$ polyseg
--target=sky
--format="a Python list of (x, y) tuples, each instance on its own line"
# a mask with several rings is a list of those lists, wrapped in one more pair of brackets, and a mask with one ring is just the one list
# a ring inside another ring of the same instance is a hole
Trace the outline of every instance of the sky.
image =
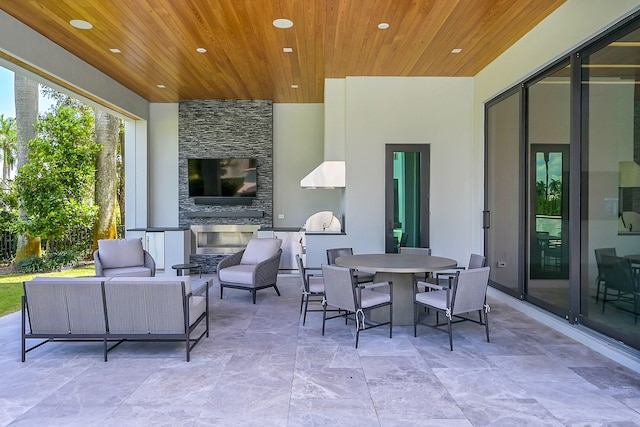
[[(6, 68), (0, 67), (0, 114), (4, 114), (5, 117), (15, 117), (14, 90), (14, 73)], [(53, 102), (49, 99), (46, 99), (40, 96), (39, 105), (39, 112), (41, 113), (47, 110)]]

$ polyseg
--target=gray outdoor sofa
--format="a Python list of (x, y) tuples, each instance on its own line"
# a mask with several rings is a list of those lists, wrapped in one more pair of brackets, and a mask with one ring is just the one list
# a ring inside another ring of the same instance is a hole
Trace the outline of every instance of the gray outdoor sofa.
[[(190, 352), (203, 336), (209, 336), (209, 280), (195, 290), (191, 290), (191, 279), (188, 275), (179, 277), (53, 278), (38, 277), (23, 283), (24, 293), (22, 300), (22, 362), (26, 360), (26, 353), (50, 341), (102, 341), (105, 363), (109, 351), (126, 341), (184, 341), (186, 346), (186, 360), (190, 362)], [(39, 343), (27, 349), (27, 340), (38, 339)], [(204, 327), (192, 337), (192, 333), (204, 320)]]

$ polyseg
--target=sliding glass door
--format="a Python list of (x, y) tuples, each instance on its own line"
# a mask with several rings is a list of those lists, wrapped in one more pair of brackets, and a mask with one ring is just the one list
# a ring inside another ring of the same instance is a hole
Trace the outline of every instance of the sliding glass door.
[(603, 331), (617, 339), (640, 347), (640, 186), (640, 74), (640, 28), (606, 41), (583, 55), (581, 61), (581, 82), (583, 135), (582, 139), (585, 186), (582, 199), (583, 225), (581, 236), (583, 259), (581, 275), (581, 322)]
[(621, 23), (607, 35), (583, 47), (487, 103), (485, 111), (486, 170), (485, 205), (485, 252), (491, 269), (491, 286), (534, 304), (573, 323), (580, 323), (640, 350), (640, 14)]
[(569, 278), (569, 178), (570, 109), (570, 68), (567, 60), (557, 66), (526, 86), (526, 133), (528, 175), (527, 222), (528, 274), (524, 291), (525, 298), (565, 318), (570, 310)]

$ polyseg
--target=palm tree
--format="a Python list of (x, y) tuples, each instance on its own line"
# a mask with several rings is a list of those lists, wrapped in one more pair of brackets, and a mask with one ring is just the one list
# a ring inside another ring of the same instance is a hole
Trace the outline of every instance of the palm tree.
[[(36, 137), (35, 125), (38, 118), (38, 104), (39, 98), (38, 83), (26, 77), (14, 74), (14, 91), (16, 118), (17, 138), (17, 166), (19, 171), (21, 167), (27, 163), (29, 154), (28, 149), (27, 142)], [(16, 262), (33, 256), (41, 256), (42, 251), (39, 236), (19, 236), (16, 257)], [(22, 211), (20, 214), (25, 215)]]
[(102, 110), (95, 109), (95, 131), (96, 143), (102, 145), (96, 163), (95, 202), (99, 207), (98, 217), (94, 226), (94, 249), (97, 249), (97, 240), (102, 239), (112, 239), (117, 237), (117, 192), (118, 188), (117, 175), (117, 152), (119, 140), (120, 120), (116, 117)]
[(4, 114), (0, 114), (0, 150), (2, 151), (3, 171), (2, 176), (5, 192), (7, 189), (7, 183), (10, 178), (10, 171), (16, 160), (17, 140), (17, 132), (15, 119), (10, 117), (5, 117)]

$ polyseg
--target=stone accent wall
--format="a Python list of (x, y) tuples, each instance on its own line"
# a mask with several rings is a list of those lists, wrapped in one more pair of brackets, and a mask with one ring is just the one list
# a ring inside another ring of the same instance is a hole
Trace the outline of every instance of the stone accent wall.
[[(179, 226), (188, 227), (194, 224), (253, 224), (271, 227), (273, 223), (273, 116), (272, 100), (189, 100), (179, 102)], [(194, 201), (188, 194), (187, 158), (257, 158), (257, 196), (249, 206), (218, 205), (196, 205)], [(203, 265), (203, 271), (209, 272), (217, 265), (218, 257), (213, 256), (209, 263), (199, 257), (197, 261)]]
[[(264, 100), (252, 101), (232, 100), (191, 100), (179, 102), (179, 226), (188, 226), (195, 224), (254, 224), (272, 226), (273, 180), (273, 116), (272, 101)], [(187, 158), (233, 158), (257, 158), (257, 196), (249, 206), (211, 205), (196, 205), (188, 194)]]

